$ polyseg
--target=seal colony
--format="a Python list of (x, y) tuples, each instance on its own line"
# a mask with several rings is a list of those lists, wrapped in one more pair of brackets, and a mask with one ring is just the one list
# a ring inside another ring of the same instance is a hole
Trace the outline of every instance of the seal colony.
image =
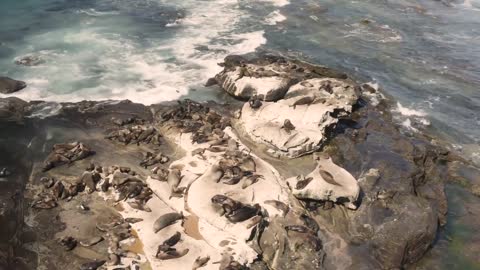
[[(186, 100), (147, 107), (127, 102), (63, 104), (61, 114), (43, 120), (26, 118), (34, 106), (16, 99), (1, 100), (1, 127), (22, 139), (19, 148), (36, 155), (16, 158), (10, 168), (2, 168), (2, 178), (20, 176), (18, 168), (25, 164), (24, 186), (18, 190), (15, 199), (30, 203), (24, 211), (11, 211), (21, 222), (10, 235), (16, 250), (30, 250), (37, 259), (19, 261), (7, 256), (4, 265), (24, 269), (57, 269), (73, 265), (83, 269), (219, 269), (224, 270), (255, 269), (398, 269), (417, 263), (431, 247), (440, 226), (445, 225), (447, 209), (444, 183), (450, 163), (466, 162), (422, 137), (407, 137), (389, 120), (388, 105), (377, 89), (358, 84), (346, 75), (327, 68), (280, 57), (268, 56), (253, 58), (229, 56), (222, 65), (225, 69), (207, 83), (213, 87), (220, 87), (238, 100), (230, 104), (202, 103)], [(23, 242), (16, 237), (28, 233), (36, 235), (35, 239)]]

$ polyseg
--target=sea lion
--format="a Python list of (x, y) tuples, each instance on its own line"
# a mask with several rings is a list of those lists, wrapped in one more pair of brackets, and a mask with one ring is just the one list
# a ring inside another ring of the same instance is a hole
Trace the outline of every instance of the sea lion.
[(83, 240), (79, 242), (81, 246), (89, 247), (101, 242), (102, 240), (103, 242), (104, 238), (100, 236), (99, 236), (88, 239), (84, 240)]
[(306, 178), (302, 175), (298, 175), (300, 176), (297, 176), (297, 182), (295, 188), (295, 189), (300, 190), (305, 188), (313, 179), (313, 177), (310, 177)]
[(54, 178), (48, 177), (42, 177), (40, 180), (40, 181), (45, 188), (51, 188), (55, 183), (55, 182)]
[(149, 207), (145, 205), (143, 201), (136, 200), (134, 201), (127, 201), (127, 204), (134, 209), (135, 209), (147, 212), (152, 212), (152, 211)]
[(283, 126), (280, 128), (282, 128), (288, 133), (289, 133), (294, 130), (295, 130), (295, 126), (293, 125), (289, 119), (285, 119), (284, 122)]
[(140, 222), (144, 221), (143, 220), (142, 218), (125, 218), (125, 222), (132, 224)]
[(257, 203), (253, 206), (247, 205), (243, 205), (243, 206), (237, 209), (235, 209), (229, 213), (226, 214), (227, 219), (231, 222), (234, 223), (241, 222), (249, 219), (256, 215), (260, 212), (260, 207)]
[(320, 90), (324, 90), (328, 93), (331, 94), (333, 93), (333, 89), (331, 83), (332, 82), (328, 80), (323, 82), (321, 88), (320, 86)]
[(179, 232), (177, 232), (169, 238), (165, 240), (162, 244), (162, 245), (166, 245), (172, 247), (176, 245), (180, 240), (181, 238), (181, 233)]
[(52, 188), (52, 193), (54, 197), (58, 200), (62, 198), (62, 195), (64, 191), (64, 186), (62, 182), (63, 181), (57, 181)]
[(254, 184), (260, 180), (258, 179), (264, 179), (264, 176), (255, 174), (254, 174), (247, 176), (242, 185), (242, 189), (245, 189), (250, 186)]
[(165, 252), (161, 252), (156, 255), (157, 258), (161, 260), (166, 260), (178, 258), (185, 256), (189, 251), (189, 249), (187, 248), (180, 251), (178, 251), (175, 249)]
[(339, 185), (335, 180), (332, 174), (324, 170), (320, 169), (319, 168), (319, 172), (322, 178), (328, 183), (334, 185), (339, 186)]
[(293, 231), (301, 233), (307, 233), (311, 232), (310, 229), (304, 226), (300, 225), (286, 225), (288, 226), (284, 226), (284, 228), (287, 232), (289, 231)]
[(245, 76), (252, 77), (252, 76), (247, 67), (246, 64), (242, 63), (240, 66), (239, 70), (239, 74), (235, 81), (237, 81), (241, 79)]
[(120, 258), (117, 254), (111, 253), (108, 258), (109, 258), (109, 259), (107, 263), (107, 265), (111, 266), (118, 265), (120, 262)]
[(200, 257), (197, 257), (193, 264), (192, 269), (192, 270), (196, 270), (200, 268), (205, 266), (208, 262), (210, 260), (210, 256), (203, 257), (199, 256)]
[(156, 233), (164, 228), (169, 226), (172, 225), (179, 220), (183, 220), (184, 217), (182, 213), (173, 212), (169, 213), (168, 213), (161, 216), (155, 221), (153, 225), (153, 229), (154, 233)]
[(169, 173), (167, 177), (167, 182), (170, 188), (170, 198), (175, 196), (176, 198), (178, 195), (182, 196), (179, 193), (178, 185), (180, 184), (182, 176), (181, 177), (181, 172), (179, 169), (175, 168), (170, 170), (169, 169)]
[(310, 96), (306, 96), (296, 100), (290, 107), (294, 107), (292, 108), (296, 109), (296, 106), (305, 105), (309, 105), (313, 103), (315, 99), (315, 98)]
[(102, 266), (102, 265), (106, 263), (106, 261), (105, 260), (101, 260), (99, 261), (94, 261), (85, 263), (80, 266), (80, 270), (95, 270)]
[(222, 195), (216, 195), (211, 198), (212, 203), (221, 207), (221, 210), (220, 215), (223, 216), (224, 214), (228, 214), (232, 212), (232, 211), (241, 207), (242, 207), (242, 204), (226, 196)]
[(59, 240), (59, 242), (63, 247), (64, 245), (65, 250), (70, 251), (74, 249), (77, 245), (77, 243), (78, 243), (76, 239), (70, 236), (65, 236)]
[(290, 210), (288, 205), (280, 201), (276, 200), (265, 200), (264, 203), (272, 206), (278, 209), (283, 212), (283, 216), (285, 217), (287, 213), (288, 215), (289, 210)]
[(224, 171), (224, 175), (223, 177), (227, 179), (223, 181), (221, 182), (228, 185), (234, 185), (238, 184), (241, 179), (243, 178), (244, 174), (244, 173), (240, 168), (236, 166), (231, 166), (233, 167), (226, 168)]
[(263, 104), (261, 100), (259, 99), (257, 95), (255, 95), (251, 97), (248, 102), (249, 104), (252, 109), (256, 109), (260, 108)]
[(314, 219), (309, 216), (305, 214), (301, 214), (300, 217), (300, 218), (303, 222), (307, 228), (308, 228), (314, 232), (316, 235), (319, 230), (320, 229), (318, 224)]

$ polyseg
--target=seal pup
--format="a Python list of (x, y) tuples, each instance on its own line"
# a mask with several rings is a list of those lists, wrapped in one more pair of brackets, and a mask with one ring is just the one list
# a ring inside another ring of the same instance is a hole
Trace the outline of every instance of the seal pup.
[(200, 257), (197, 257), (193, 264), (192, 269), (192, 270), (196, 270), (200, 268), (205, 266), (208, 262), (210, 260), (210, 256), (203, 257), (199, 256)]
[(154, 233), (156, 233), (168, 226), (172, 225), (178, 221), (179, 220), (183, 220), (184, 218), (183, 213), (171, 212), (172, 213), (168, 213), (161, 216), (155, 221), (153, 225), (153, 229)]
[(283, 126), (280, 128), (283, 129), (288, 133), (289, 133), (294, 130), (295, 130), (295, 126), (293, 125), (289, 119), (285, 119), (284, 122)]

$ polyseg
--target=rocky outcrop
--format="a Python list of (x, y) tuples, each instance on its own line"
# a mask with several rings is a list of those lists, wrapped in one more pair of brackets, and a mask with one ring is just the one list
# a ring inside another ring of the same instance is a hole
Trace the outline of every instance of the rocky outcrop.
[(4, 94), (8, 94), (13, 93), (19, 91), (23, 89), (27, 86), (25, 82), (12, 79), (8, 77), (1, 77), (0, 75), (0, 93)]
[[(4, 133), (0, 133), (1, 147), (9, 148), (8, 154), (0, 157), (0, 186), (19, 170), (28, 184), (24, 196), (26, 209), (18, 209), (10, 202), (8, 216), (24, 216), (26, 227), (10, 226), (9, 220), (0, 218), (1, 227), (8, 229), (7, 243), (0, 247), (0, 262), (13, 269), (11, 258), (20, 257), (23, 253), (9, 255), (5, 262), (1, 252), (15, 243), (14, 253), (28, 240), (27, 248), (35, 247), (36, 254), (24, 260), (33, 269), (58, 269), (68, 267), (89, 267), (104, 263), (110, 268), (142, 267), (154, 269), (190, 269), (194, 266), (203, 269), (401, 269), (419, 261), (434, 243), (440, 227), (446, 223), (447, 203), (443, 182), (447, 171), (456, 171), (458, 176), (471, 172), (452, 168), (450, 154), (429, 142), (429, 138), (418, 135), (403, 135), (395, 125), (389, 112), (390, 105), (384, 100), (369, 104), (371, 88), (366, 95), (349, 79), (323, 68), (280, 58), (264, 58), (253, 60), (232, 57), (225, 62), (226, 71), (242, 65), (277, 67), (284, 65), (285, 76), (295, 81), (276, 103), (254, 95), (249, 102), (233, 102), (227, 105), (194, 102), (190, 100), (147, 106), (126, 102), (87, 102), (63, 104), (59, 114), (46, 119), (24, 118), (22, 125), (4, 121), (10, 114), (0, 120)], [(289, 144), (302, 136), (309, 138), (285, 151), (264, 139), (261, 143), (281, 154), (270, 156), (248, 129), (257, 122), (277, 127), (275, 132), (289, 134)], [(1, 162), (13, 153), (34, 164), (21, 170)], [(313, 151), (313, 158), (283, 159), (274, 156), (298, 156)], [(0, 195), (0, 201), (6, 202), (15, 194)], [(234, 108), (242, 108), (242, 115), (235, 118)], [(45, 151), (50, 145), (56, 145), (51, 154)], [(18, 141), (23, 147), (18, 147), (6, 140)], [(247, 111), (253, 116), (247, 124)], [(85, 143), (59, 144), (64, 141)], [(276, 110), (276, 118), (267, 118)], [(23, 112), (29, 103), (22, 103)], [(314, 141), (313, 146), (301, 148)]]
[[(216, 77), (223, 89), (233, 95), (240, 98), (251, 98), (250, 102), (244, 105), (241, 113), (240, 124), (244, 130), (254, 141), (266, 144), (270, 147), (273, 155), (290, 157), (297, 157), (310, 153), (319, 149), (327, 138), (329, 130), (337, 123), (339, 118), (350, 114), (359, 97), (359, 93), (356, 84), (351, 81), (325, 77), (314, 72), (311, 65), (305, 65), (281, 59), (264, 65), (256, 63), (244, 64), (243, 59), (239, 67), (227, 62), (225, 70)], [(238, 79), (232, 79), (238, 75), (239, 70), (248, 70), (246, 75)], [(276, 86), (272, 88), (272, 80), (278, 80)], [(284, 83), (283, 77), (287, 77), (290, 83)], [(250, 86), (257, 85), (254, 87), (244, 87), (248, 81)]]

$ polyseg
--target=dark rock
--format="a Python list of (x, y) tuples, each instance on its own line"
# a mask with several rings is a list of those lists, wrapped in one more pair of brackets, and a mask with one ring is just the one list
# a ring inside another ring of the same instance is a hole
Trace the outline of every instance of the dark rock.
[(12, 122), (18, 122), (22, 120), (23, 119), (26, 112), (26, 108), (28, 105), (28, 103), (18, 98), (14, 97), (7, 97), (9, 98), (0, 99), (0, 119), (1, 121)]
[(19, 91), (23, 89), (27, 86), (25, 82), (12, 79), (8, 77), (1, 77), (0, 75), (0, 93), (7, 94), (13, 93)]

